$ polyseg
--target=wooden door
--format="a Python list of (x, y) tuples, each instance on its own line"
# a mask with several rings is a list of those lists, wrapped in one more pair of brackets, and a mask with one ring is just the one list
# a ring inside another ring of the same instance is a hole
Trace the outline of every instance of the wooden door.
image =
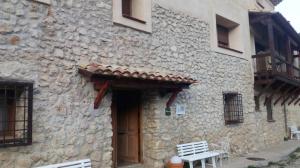
[(115, 160), (117, 160), (117, 165), (125, 165), (130, 164), (139, 163), (140, 143), (140, 125), (139, 118), (140, 98), (139, 93), (130, 91), (120, 91), (115, 95), (117, 96), (116, 101), (117, 101), (115, 110), (117, 115), (116, 114), (117, 123), (115, 126), (114, 131), (117, 137), (115, 137), (117, 152)]

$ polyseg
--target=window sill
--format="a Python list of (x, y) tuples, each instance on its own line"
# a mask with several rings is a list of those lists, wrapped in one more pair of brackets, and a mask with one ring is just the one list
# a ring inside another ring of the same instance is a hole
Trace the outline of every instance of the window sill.
[(229, 50), (240, 54), (244, 54), (242, 53), (244, 52), (237, 50), (227, 47), (225, 47), (221, 45), (218, 45), (218, 47), (224, 49)]
[(267, 122), (274, 123), (272, 122), (276, 122), (276, 120), (267, 120)]
[(122, 16), (125, 18), (138, 22), (144, 24), (146, 24), (146, 21), (141, 20), (128, 15), (123, 14)]
[(227, 126), (232, 125), (236, 125), (244, 123), (241, 121), (227, 121), (226, 120), (225, 125), (229, 125)]

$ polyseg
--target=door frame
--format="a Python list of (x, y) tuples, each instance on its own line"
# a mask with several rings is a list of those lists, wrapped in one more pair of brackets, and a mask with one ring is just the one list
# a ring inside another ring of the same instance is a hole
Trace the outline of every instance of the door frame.
[(117, 129), (117, 112), (118, 114), (117, 107), (117, 95), (119, 91), (127, 91), (129, 94), (130, 92), (138, 94), (138, 123), (139, 127), (138, 131), (139, 137), (138, 135), (139, 148), (138, 157), (139, 163), (143, 163), (143, 134), (142, 129), (143, 131), (142, 118), (143, 118), (142, 114), (142, 101), (141, 97), (142, 97), (141, 91), (137, 90), (129, 89), (113, 89), (112, 94), (111, 112), (111, 116), (112, 122), (111, 121), (113, 134), (112, 137), (112, 149), (113, 147), (112, 156), (112, 168), (117, 168), (118, 166), (117, 164), (118, 160), (117, 155), (118, 157), (118, 150), (117, 152), (118, 146), (117, 142), (118, 144), (117, 138), (118, 140)]

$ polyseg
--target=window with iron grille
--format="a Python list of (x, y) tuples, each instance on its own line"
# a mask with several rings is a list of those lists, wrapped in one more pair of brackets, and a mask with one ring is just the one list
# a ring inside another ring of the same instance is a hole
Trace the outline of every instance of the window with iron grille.
[(224, 107), (224, 114), (225, 124), (231, 124), (242, 123), (243, 121), (243, 108), (242, 99), (242, 95), (237, 93), (223, 93)]
[(0, 147), (5, 147), (26, 145), (30, 145), (32, 142), (32, 121), (33, 89), (33, 84), (30, 82), (7, 80), (2, 80), (0, 77)]

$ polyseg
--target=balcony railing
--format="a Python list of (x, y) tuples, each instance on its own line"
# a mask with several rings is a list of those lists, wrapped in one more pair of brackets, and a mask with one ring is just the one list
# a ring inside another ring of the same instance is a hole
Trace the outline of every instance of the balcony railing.
[(254, 68), (254, 72), (256, 77), (259, 76), (265, 76), (278, 75), (283, 77), (288, 78), (292, 80), (296, 80), (300, 82), (300, 68), (299, 68), (292, 64), (288, 62), (282, 57), (277, 53), (275, 54), (274, 59), (275, 63), (276, 64), (272, 65), (272, 58), (271, 53), (267, 52), (266, 53), (262, 53), (252, 56), (254, 63), (253, 61)]

